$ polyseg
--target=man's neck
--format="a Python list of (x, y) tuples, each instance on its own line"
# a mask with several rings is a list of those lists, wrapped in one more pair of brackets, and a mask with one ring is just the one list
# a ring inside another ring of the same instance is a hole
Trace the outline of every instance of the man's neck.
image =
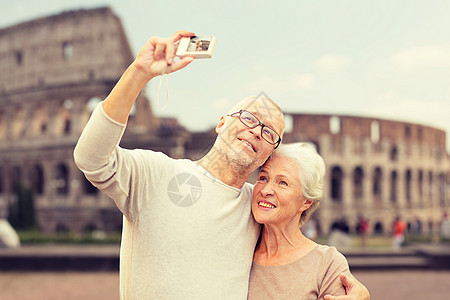
[(205, 156), (196, 162), (199, 165), (209, 172), (209, 173), (222, 182), (228, 185), (239, 189), (242, 188), (245, 183), (253, 172), (254, 167), (246, 167), (240, 166), (228, 161), (225, 157), (218, 152), (211, 149)]

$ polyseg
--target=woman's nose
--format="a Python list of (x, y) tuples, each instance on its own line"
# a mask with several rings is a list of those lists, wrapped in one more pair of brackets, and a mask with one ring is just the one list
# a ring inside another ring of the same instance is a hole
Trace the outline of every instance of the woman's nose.
[(273, 195), (274, 193), (273, 185), (270, 183), (266, 183), (262, 189), (261, 190), (261, 194), (265, 197)]

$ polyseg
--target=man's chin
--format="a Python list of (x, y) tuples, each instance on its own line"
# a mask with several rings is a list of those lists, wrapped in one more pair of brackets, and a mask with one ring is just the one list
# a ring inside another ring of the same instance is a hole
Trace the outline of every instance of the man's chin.
[(259, 164), (255, 159), (244, 155), (240, 155), (239, 157), (235, 157), (234, 161), (233, 159), (233, 163), (234, 163), (245, 171), (250, 173), (257, 169), (262, 163)]
[(254, 160), (244, 153), (239, 153), (237, 154), (231, 156), (233, 157), (230, 157), (230, 162), (234, 164), (239, 167), (243, 168), (247, 168), (251, 166), (254, 162)]

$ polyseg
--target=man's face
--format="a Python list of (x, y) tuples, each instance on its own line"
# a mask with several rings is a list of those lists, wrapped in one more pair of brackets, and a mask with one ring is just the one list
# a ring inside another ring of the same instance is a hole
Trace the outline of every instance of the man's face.
[[(243, 124), (239, 118), (239, 113), (235, 116), (226, 116), (222, 118), (217, 127), (218, 139), (215, 146), (217, 150), (227, 158), (229, 162), (236, 164), (243, 168), (251, 168), (251, 172), (263, 164), (276, 146), (269, 143), (261, 136), (261, 126), (250, 128)], [(271, 102), (264, 98), (257, 98), (253, 100), (243, 102), (235, 107), (236, 111), (243, 110), (248, 111), (258, 118), (263, 124), (271, 128), (281, 136), (284, 129), (284, 119), (280, 110)]]

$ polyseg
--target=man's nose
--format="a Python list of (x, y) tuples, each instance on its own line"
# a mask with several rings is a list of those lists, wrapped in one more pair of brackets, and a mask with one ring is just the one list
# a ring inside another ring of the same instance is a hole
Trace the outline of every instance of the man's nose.
[(259, 125), (254, 128), (248, 130), (258, 139), (262, 138), (261, 137), (261, 128)]

